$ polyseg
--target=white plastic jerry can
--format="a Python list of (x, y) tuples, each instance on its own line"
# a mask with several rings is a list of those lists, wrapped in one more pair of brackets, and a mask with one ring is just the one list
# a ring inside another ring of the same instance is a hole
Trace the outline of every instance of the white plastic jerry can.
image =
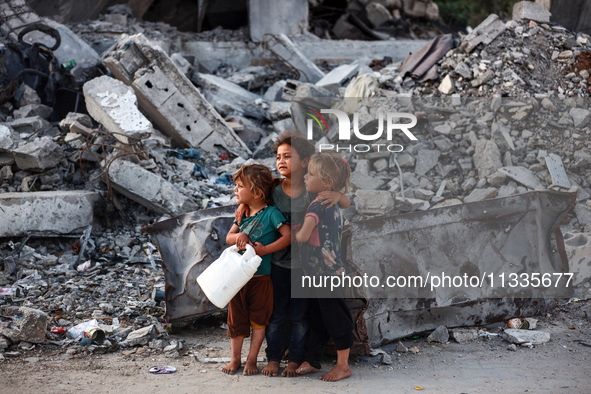
[(257, 255), (251, 245), (247, 245), (245, 253), (241, 255), (237, 246), (234, 245), (224, 250), (220, 257), (216, 260), (200, 274), (196, 281), (209, 300), (219, 308), (225, 308), (230, 301), (253, 276), (262, 261), (261, 257)]

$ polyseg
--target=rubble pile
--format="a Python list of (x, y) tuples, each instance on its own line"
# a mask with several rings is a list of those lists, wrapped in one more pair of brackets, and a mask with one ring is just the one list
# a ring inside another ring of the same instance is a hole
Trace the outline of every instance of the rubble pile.
[[(589, 297), (589, 246), (591, 242), (591, 117), (589, 98), (591, 36), (574, 33), (522, 10), (519, 18), (505, 22), (493, 15), (462, 40), (439, 35), (423, 54), (402, 62), (380, 59), (361, 58), (351, 63), (318, 66), (299, 50), (298, 42), (280, 34), (267, 42), (267, 56), (276, 62), (239, 67), (214, 61), (187, 51), (190, 40), (235, 43), (247, 41), (245, 32), (212, 31), (203, 33), (181, 33), (166, 24), (134, 20), (127, 8), (117, 6), (95, 21), (71, 25), (73, 31), (98, 53), (95, 67), (74, 67), (64, 73), (77, 81), (75, 106), (62, 118), (40, 98), (39, 92), (25, 84), (2, 102), (0, 132), (0, 210), (3, 216), (0, 232), (0, 287), (13, 290), (7, 295), (1, 294), (0, 352), (15, 356), (35, 343), (68, 348), (68, 353), (115, 350), (134, 346), (179, 354), (181, 343), (169, 343), (162, 323), (164, 280), (159, 254), (140, 229), (147, 224), (195, 210), (233, 204), (231, 173), (252, 159), (274, 169), (272, 143), (281, 131), (307, 128), (297, 109), (302, 103), (313, 108), (326, 108), (322, 97), (353, 104), (364, 126), (382, 110), (391, 108), (415, 114), (419, 122), (413, 132), (419, 140), (410, 144), (402, 135), (375, 141), (375, 145), (401, 144), (403, 151), (341, 152), (351, 165), (352, 207), (344, 212), (350, 221), (512, 195), (552, 187), (577, 193), (575, 210), (562, 228), (569, 256), (581, 274), (575, 281), (579, 297)], [(372, 35), (390, 34), (402, 16), (436, 19), (432, 1), (414, 0), (415, 7), (408, 10), (395, 1), (350, 1), (372, 21)], [(79, 336), (50, 331), (53, 326), (70, 329), (93, 319), (106, 334), (105, 342), (81, 345)], [(45, 313), (47, 324), (33, 333), (20, 332), (15, 306)], [(339, 143), (333, 129), (319, 143)], [(2, 38), (8, 48), (11, 39)]]

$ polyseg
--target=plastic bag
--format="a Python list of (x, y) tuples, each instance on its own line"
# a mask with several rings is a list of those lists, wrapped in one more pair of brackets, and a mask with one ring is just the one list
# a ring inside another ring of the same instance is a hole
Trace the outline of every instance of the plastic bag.
[(197, 279), (197, 283), (210, 301), (219, 308), (225, 308), (230, 301), (254, 275), (262, 260), (260, 256), (257, 256), (251, 245), (247, 245), (245, 253), (241, 255), (238, 248), (234, 245), (224, 250), (218, 259), (213, 262), (207, 269), (205, 269)]

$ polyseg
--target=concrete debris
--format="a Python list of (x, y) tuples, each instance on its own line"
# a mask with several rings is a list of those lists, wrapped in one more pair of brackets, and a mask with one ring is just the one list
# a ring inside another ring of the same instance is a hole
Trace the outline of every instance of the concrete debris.
[(427, 341), (428, 342), (447, 343), (449, 339), (449, 334), (448, 329), (443, 325), (441, 325), (436, 329), (428, 336)]
[(547, 343), (550, 339), (550, 333), (541, 331), (526, 330), (518, 329), (506, 329), (500, 333), (500, 337), (511, 343), (522, 345), (527, 344), (534, 344), (532, 345)]
[[(129, 14), (113, 12), (93, 20), (62, 25), (31, 12), (22, 20), (3, 18), (0, 28), (13, 43), (27, 23), (42, 23), (60, 33), (61, 45), (50, 53), (58, 61), (52, 65), (68, 78), (57, 79), (52, 97), (26, 77), (16, 93), (0, 106), (0, 211), (4, 220), (0, 229), (0, 286), (18, 289), (15, 297), (1, 297), (0, 355), (17, 356), (34, 342), (49, 346), (59, 343), (71, 354), (82, 351), (114, 351), (120, 346), (146, 346), (154, 352), (180, 352), (182, 343), (170, 341), (159, 319), (165, 314), (164, 292), (171, 307), (201, 315), (218, 312), (207, 301), (195, 306), (198, 288), (176, 295), (184, 285), (180, 273), (167, 288), (160, 252), (139, 229), (162, 218), (195, 211), (180, 242), (194, 236), (193, 221), (220, 220), (206, 229), (208, 237), (223, 233), (232, 213), (219, 213), (214, 220), (207, 208), (224, 210), (234, 203), (230, 176), (240, 165), (253, 160), (274, 168), (273, 144), (281, 131), (293, 129), (307, 130), (308, 119), (296, 106), (304, 105), (315, 110), (332, 107), (329, 100), (364, 96), (376, 100), (359, 106), (360, 129), (368, 135), (379, 109), (393, 108), (416, 115), (418, 142), (409, 143), (403, 134), (374, 141), (379, 151), (340, 150), (351, 167), (351, 207), (344, 213), (354, 227), (366, 219), (387, 221), (383, 215), (428, 214), (434, 209), (472, 202), (466, 210), (529, 191), (558, 187), (577, 194), (575, 207), (561, 226), (576, 298), (591, 298), (591, 207), (589, 72), (591, 37), (548, 22), (549, 14), (533, 2), (516, 3), (513, 20), (504, 22), (492, 14), (457, 44), (425, 21), (438, 19), (438, 8), (432, 0), (360, 1), (333, 21), (310, 25), (307, 33), (308, 14), (317, 21), (318, 8), (298, 6), (299, 1), (250, 2), (250, 27), (237, 30), (216, 29), (199, 33), (182, 32), (165, 23), (142, 21)], [(447, 343), (445, 326), (480, 324), (483, 311), (516, 315), (544, 311), (527, 303), (500, 305), (491, 300), (467, 307), (440, 296), (430, 313), (423, 306), (389, 303), (373, 304), (364, 317), (373, 344), (381, 344), (417, 332), (436, 330), (438, 342)], [(96, 318), (113, 346), (84, 345), (46, 328), (49, 317), (56, 326), (69, 328)], [(453, 328), (449, 335), (459, 343), (475, 339), (475, 330)], [(24, 40), (54, 46), (55, 38), (34, 30)], [(189, 249), (183, 257), (186, 261), (213, 257), (212, 250)], [(324, 144), (337, 144), (340, 129), (333, 125), (322, 135)], [(23, 0), (1, 2), (0, 14), (15, 12), (10, 6), (27, 6)], [(402, 60), (429, 47), (408, 71)], [(504, 334), (514, 342), (537, 343), (538, 338), (515, 338), (509, 329)], [(19, 314), (35, 321), (29, 327), (10, 317)], [(405, 145), (402, 152), (386, 151), (384, 147), (394, 143)], [(355, 241), (356, 254), (368, 249)], [(395, 351), (408, 352), (400, 342)], [(338, 40), (344, 36), (365, 41)], [(381, 362), (392, 363), (385, 353)], [(397, 40), (368, 41), (392, 37)]]

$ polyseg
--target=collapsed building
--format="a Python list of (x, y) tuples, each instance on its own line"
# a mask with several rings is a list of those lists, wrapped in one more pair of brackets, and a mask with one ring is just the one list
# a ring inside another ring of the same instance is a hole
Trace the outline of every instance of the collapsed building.
[[(163, 315), (173, 321), (217, 312), (196, 287), (184, 287), (219, 251), (221, 241), (208, 246), (203, 264), (173, 268), (162, 233), (181, 235), (191, 222), (203, 220), (205, 238), (214, 239), (208, 220), (226, 220), (232, 210), (231, 174), (243, 164), (254, 160), (275, 169), (271, 144), (280, 132), (309, 127), (298, 106), (320, 109), (341, 102), (360, 112), (361, 129), (377, 117), (377, 108), (396, 108), (417, 116), (416, 143), (408, 143), (403, 136), (375, 141), (385, 147), (392, 142), (404, 147), (403, 151), (342, 149), (352, 168), (352, 207), (344, 212), (352, 227), (350, 262), (362, 266), (364, 241), (354, 236), (371, 230), (390, 242), (383, 255), (408, 260), (409, 256), (395, 253), (399, 235), (381, 231), (389, 226), (401, 226), (409, 235), (418, 233), (413, 221), (433, 220), (441, 211), (455, 215), (438, 225), (448, 233), (468, 236), (475, 229), (456, 227), (470, 218), (484, 225), (496, 216), (479, 216), (470, 206), (499, 213), (514, 205), (515, 223), (525, 223), (520, 212), (534, 212), (542, 227), (515, 227), (515, 234), (537, 231), (542, 252), (551, 245), (561, 248), (538, 260), (575, 273), (574, 297), (589, 298), (591, 246), (591, 133), (589, 103), (591, 60), (591, 37), (552, 22), (542, 3), (521, 2), (508, 22), (493, 14), (464, 37), (433, 33), (434, 27), (412, 29), (413, 18), (438, 19), (432, 1), (354, 1), (332, 26), (321, 23), (311, 26), (316, 36), (306, 31), (308, 14), (296, 13), (269, 26), (258, 20), (266, 3), (251, 1), (248, 29), (181, 32), (167, 24), (135, 19), (157, 8), (159, 1), (129, 1), (130, 7), (115, 5), (103, 15), (78, 15), (97, 19), (65, 25), (38, 15), (25, 0), (11, 0), (0, 5), (3, 57), (0, 138), (0, 255), (3, 266), (0, 285), (12, 294), (0, 298), (3, 325), (0, 329), (0, 346), (10, 357), (32, 343), (69, 348), (71, 353), (90, 349), (49, 330), (51, 326), (71, 328), (91, 319), (100, 321), (110, 340), (101, 346), (90, 345), (91, 350), (143, 345), (158, 351), (180, 352), (181, 344), (164, 338)], [(538, 314), (550, 305), (532, 297), (509, 305), (501, 301), (475, 303), (473, 294), (461, 300), (441, 293), (435, 302), (416, 304), (405, 294), (401, 303), (354, 304), (365, 327), (360, 340), (375, 346), (411, 333), (434, 329), (440, 324), (451, 326), (477, 325), (522, 314)], [(329, 129), (318, 144), (339, 145), (336, 126)], [(194, 22), (199, 26), (216, 21), (205, 9)], [(169, 224), (178, 216), (187, 219), (182, 226)], [(459, 249), (447, 251), (452, 266)], [(558, 191), (539, 197), (537, 193), (548, 188)], [(19, 313), (27, 317), (23, 322), (9, 318)], [(147, 225), (152, 238), (139, 231)]]

